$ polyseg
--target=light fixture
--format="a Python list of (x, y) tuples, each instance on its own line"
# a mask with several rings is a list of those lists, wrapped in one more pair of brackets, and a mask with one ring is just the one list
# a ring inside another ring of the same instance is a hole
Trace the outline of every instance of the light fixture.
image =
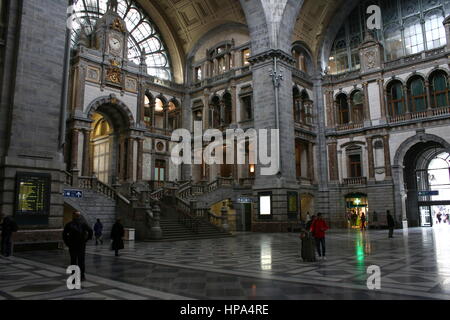
[(250, 168), (250, 173), (255, 173), (255, 165), (253, 164), (251, 164), (249, 170)]

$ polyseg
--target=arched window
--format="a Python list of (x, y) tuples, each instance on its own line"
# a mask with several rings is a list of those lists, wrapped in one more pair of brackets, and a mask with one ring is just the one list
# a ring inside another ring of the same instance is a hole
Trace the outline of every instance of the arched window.
[(347, 124), (350, 122), (349, 113), (349, 109), (347, 97), (346, 95), (342, 93), (337, 96), (336, 101), (336, 105), (338, 113), (339, 119), (339, 124)]
[(348, 158), (348, 177), (351, 178), (355, 178), (362, 177), (362, 148), (359, 146), (351, 146), (346, 149), (346, 151)]
[(427, 110), (427, 98), (425, 84), (423, 78), (418, 76), (414, 77), (408, 81), (408, 90), (410, 105), (410, 112), (421, 112)]
[(448, 106), (450, 105), (449, 100), (450, 102), (450, 93), (448, 81), (448, 77), (446, 73), (442, 71), (436, 71), (431, 74), (430, 78), (430, 82), (431, 102), (433, 108), (438, 108)]
[[(125, 21), (127, 28), (130, 33), (128, 47), (128, 57), (133, 63), (140, 64), (141, 51), (145, 50), (146, 60), (149, 74), (162, 79), (171, 80), (172, 76), (169, 58), (167, 51), (160, 35), (155, 26), (144, 12), (133, 0), (118, 0), (118, 8), (117, 12), (121, 18)], [(75, 5), (75, 10), (73, 26), (74, 30), (72, 34), (72, 44), (75, 45), (79, 36), (81, 25), (85, 28), (86, 32), (91, 33), (95, 25), (97, 19), (104, 15), (107, 9), (107, 4), (108, 0), (79, 0)]]
[(405, 55), (409, 55), (441, 47), (446, 44), (446, 36), (443, 24), (444, 17), (450, 15), (450, 7), (445, 5), (445, 1), (435, 0), (380, 0), (376, 1), (360, 1), (360, 5), (356, 7), (344, 21), (334, 41), (328, 64), (329, 73), (334, 74), (360, 69), (358, 48), (363, 40), (363, 36), (367, 30), (367, 9), (370, 4), (375, 4), (381, 6), (382, 17), (380, 30), (372, 31), (375, 39), (381, 42), (384, 48), (386, 61), (396, 60)]
[(404, 114), (406, 112), (405, 107), (405, 100), (403, 90), (403, 86), (401, 82), (399, 81), (393, 81), (388, 85), (387, 90), (387, 95), (388, 109), (391, 116), (396, 116)]
[(353, 93), (351, 97), (352, 111), (352, 121), (355, 123), (361, 123), (363, 120), (363, 103), (364, 97), (361, 91), (358, 90)]

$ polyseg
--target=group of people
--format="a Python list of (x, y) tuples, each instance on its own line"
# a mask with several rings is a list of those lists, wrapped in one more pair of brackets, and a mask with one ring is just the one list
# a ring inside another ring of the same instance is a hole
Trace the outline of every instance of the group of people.
[[(310, 216), (309, 211), (306, 216), (306, 223), (300, 234), (302, 241), (301, 255), (303, 260), (309, 262), (313, 262), (316, 260), (315, 255), (315, 250), (316, 250), (320, 260), (326, 260), (325, 234), (329, 227), (322, 217), (322, 213), (318, 213), (317, 215)], [(393, 239), (393, 235), (395, 226), (395, 220), (388, 209), (386, 212), (387, 221), (389, 232), (388, 237)], [(366, 219), (364, 213), (360, 216), (361, 222), (361, 230), (365, 230)]]
[[(100, 220), (98, 218), (93, 230), (82, 216), (80, 212), (76, 211), (72, 215), (72, 221), (65, 226), (63, 233), (63, 238), (64, 242), (69, 249), (71, 265), (78, 265), (81, 272), (81, 280), (85, 281), (85, 251), (87, 242), (95, 236), (96, 246), (99, 243), (103, 244), (103, 226)], [(123, 225), (121, 223), (120, 219), (117, 219), (111, 230), (111, 238), (112, 240), (111, 249), (115, 251), (115, 256), (119, 256), (119, 250), (124, 248), (123, 238), (125, 234)]]
[(440, 212), (438, 212), (436, 216), (437, 222), (439, 224), (443, 223), (444, 224), (448, 224), (446, 223), (450, 224), (450, 217), (448, 213), (447, 214), (443, 214)]

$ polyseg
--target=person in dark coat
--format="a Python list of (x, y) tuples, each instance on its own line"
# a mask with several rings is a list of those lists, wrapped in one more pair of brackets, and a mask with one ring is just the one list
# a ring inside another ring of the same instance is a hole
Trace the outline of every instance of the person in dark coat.
[(115, 256), (119, 256), (119, 250), (124, 249), (124, 245), (123, 238), (125, 234), (124, 228), (122, 224), (121, 223), (120, 219), (117, 219), (115, 224), (113, 226), (111, 232), (112, 246), (112, 250), (116, 251), (115, 252)]
[(361, 219), (361, 231), (366, 230), (366, 217), (364, 213), (362, 213), (361, 216), (360, 221)]
[(1, 224), (0, 224), (2, 232), (1, 237), (1, 254), (6, 257), (7, 257), (11, 256), (12, 252), (12, 237), (13, 233), (18, 231), (18, 227), (15, 221), (10, 217), (6, 217), (2, 214), (0, 212), (0, 220)]
[(391, 215), (389, 210), (387, 210), (387, 222), (389, 230), (389, 238), (393, 238), (393, 234), (395, 226), (395, 222), (393, 216)]
[(97, 246), (99, 241), (102, 245), (103, 243), (103, 226), (100, 220), (101, 219), (97, 219), (97, 221), (95, 225), (94, 226), (94, 232), (96, 244)]
[(93, 231), (90, 227), (82, 217), (80, 212), (77, 211), (72, 214), (73, 220), (66, 225), (63, 232), (63, 238), (64, 242), (69, 249), (71, 260), (71, 265), (77, 265), (80, 267), (81, 275), (81, 280), (84, 281), (85, 279), (85, 254), (86, 244), (88, 240), (92, 239)]

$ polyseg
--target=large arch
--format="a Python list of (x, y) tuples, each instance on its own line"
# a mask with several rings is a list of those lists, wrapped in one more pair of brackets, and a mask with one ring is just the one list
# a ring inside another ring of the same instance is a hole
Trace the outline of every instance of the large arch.
[(395, 184), (394, 190), (395, 214), (397, 222), (404, 221), (408, 221), (408, 226), (419, 226), (418, 197), (415, 179), (416, 177), (415, 171), (418, 165), (425, 166), (429, 157), (442, 151), (450, 151), (450, 143), (441, 137), (423, 132), (422, 131), (404, 141), (399, 147), (396, 152), (393, 160), (392, 173)]
[(113, 94), (112, 95), (99, 97), (94, 100), (88, 105), (87, 112), (87, 118), (91, 118), (94, 113), (98, 112), (100, 108), (106, 105), (110, 105), (114, 107), (114, 108), (123, 118), (126, 122), (126, 126), (129, 128), (132, 128), (136, 126), (136, 122), (134, 118), (132, 113), (128, 107)]

